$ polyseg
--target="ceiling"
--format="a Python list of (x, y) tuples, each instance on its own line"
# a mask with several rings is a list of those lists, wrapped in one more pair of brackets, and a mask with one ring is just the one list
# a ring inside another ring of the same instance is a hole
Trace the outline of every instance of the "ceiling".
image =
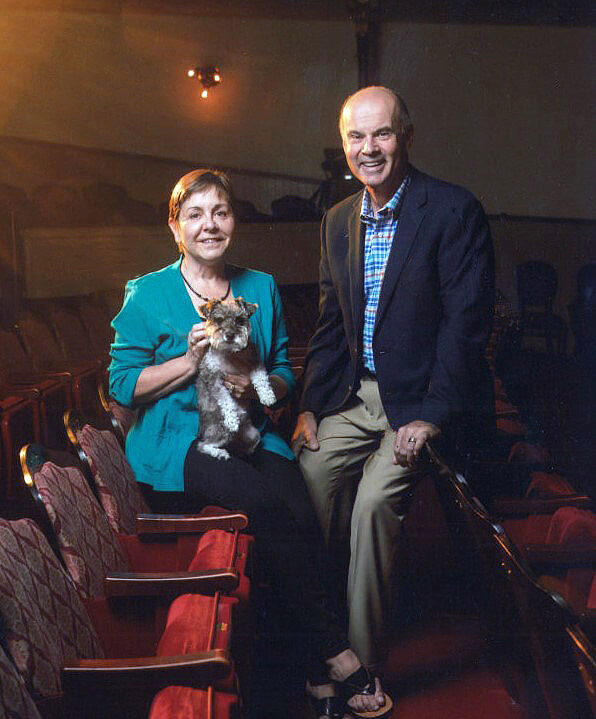
[[(594, 25), (596, 18), (596, 4), (591, 0), (377, 0), (379, 19), (387, 21), (417, 22), (428, 23), (530, 25), (574, 25), (579, 26)], [(166, 14), (175, 15), (242, 17), (314, 20), (336, 20), (349, 19), (348, 2), (344, 0), (0, 0), (0, 7), (8, 7), (21, 10), (62, 10), (82, 12)], [(358, 5), (362, 0), (353, 0), (352, 4)]]

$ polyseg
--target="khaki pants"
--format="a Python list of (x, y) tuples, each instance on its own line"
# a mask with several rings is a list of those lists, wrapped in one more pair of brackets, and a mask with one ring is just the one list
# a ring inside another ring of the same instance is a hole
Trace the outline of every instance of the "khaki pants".
[(349, 546), (349, 561), (347, 585), (347, 602), (350, 643), (362, 661), (374, 670), (386, 656), (387, 615), (394, 609), (393, 575), (402, 523), (420, 471), (392, 464), (395, 431), (389, 426), (381, 401), (376, 380), (363, 378), (357, 396), (358, 403), (337, 414), (324, 418), (318, 426), (319, 451), (303, 449), (300, 456), (300, 464), (332, 557), (337, 562), (346, 561)]

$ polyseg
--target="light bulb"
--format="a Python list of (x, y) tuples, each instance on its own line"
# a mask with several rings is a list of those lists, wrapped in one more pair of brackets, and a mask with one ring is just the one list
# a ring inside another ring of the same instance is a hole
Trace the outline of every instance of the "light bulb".
[(191, 69), (187, 72), (188, 77), (192, 78), (193, 77), (195, 76), (195, 70)]
[(215, 82), (220, 82), (221, 79), (219, 74), (217, 73), (216, 73), (213, 78)]
[(208, 97), (208, 93), (207, 89), (203, 89), (203, 91), (201, 93), (201, 97), (204, 99)]

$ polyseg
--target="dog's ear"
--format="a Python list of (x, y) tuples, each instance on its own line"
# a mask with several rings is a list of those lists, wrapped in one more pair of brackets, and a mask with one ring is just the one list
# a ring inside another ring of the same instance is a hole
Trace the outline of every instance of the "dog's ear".
[(198, 307), (198, 313), (201, 318), (208, 320), (213, 311), (214, 307), (214, 300), (209, 300), (208, 302)]
[(258, 308), (258, 304), (254, 303), (250, 303), (246, 301), (241, 297), (236, 298), (237, 304), (242, 308), (248, 317), (252, 316)]

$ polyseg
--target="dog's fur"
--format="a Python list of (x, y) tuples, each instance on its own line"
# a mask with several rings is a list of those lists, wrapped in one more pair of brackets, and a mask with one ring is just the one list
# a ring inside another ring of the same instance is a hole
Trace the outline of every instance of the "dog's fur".
[(257, 310), (257, 305), (247, 302), (240, 297), (230, 301), (212, 300), (199, 308), (199, 312), (206, 321), (206, 331), (210, 344), (200, 364), (196, 382), (200, 422), (200, 428), (197, 449), (218, 459), (228, 459), (230, 455), (226, 447), (240, 454), (251, 454), (260, 442), (260, 433), (252, 424), (247, 408), (249, 403), (239, 401), (224, 384), (226, 374), (238, 374), (250, 367), (250, 379), (262, 404), (268, 406), (277, 402), (265, 368), (257, 359), (256, 351), (250, 340), (250, 316)]

